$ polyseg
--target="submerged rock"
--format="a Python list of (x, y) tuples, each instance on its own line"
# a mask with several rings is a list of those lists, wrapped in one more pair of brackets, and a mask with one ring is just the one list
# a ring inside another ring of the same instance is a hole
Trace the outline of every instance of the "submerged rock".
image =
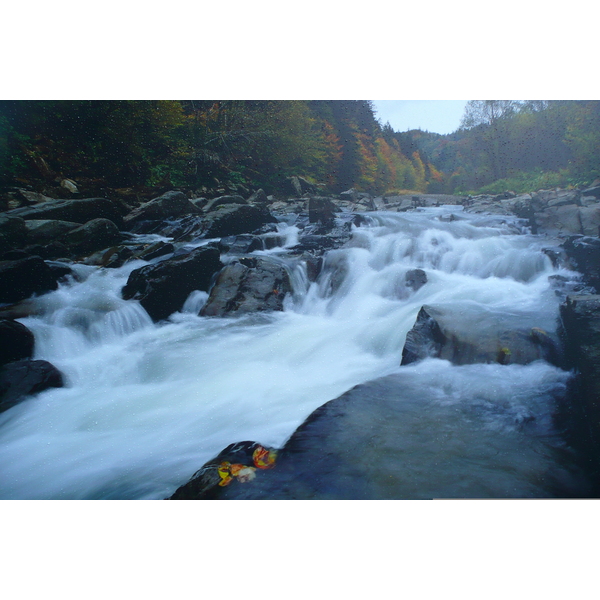
[(287, 293), (292, 291), (291, 283), (287, 271), (283, 265), (266, 258), (256, 257), (241, 259), (225, 266), (219, 274), (208, 299), (200, 314), (204, 316), (225, 316), (229, 314), (236, 314), (266, 311), (278, 311), (283, 310), (283, 301)]
[(195, 290), (208, 291), (213, 276), (222, 266), (219, 250), (212, 246), (206, 246), (197, 249), (188, 254), (171, 258), (157, 264), (144, 266), (132, 272), (122, 290), (122, 297), (127, 300), (132, 299), (138, 300), (154, 321), (165, 319), (174, 312), (181, 309), (190, 293)]

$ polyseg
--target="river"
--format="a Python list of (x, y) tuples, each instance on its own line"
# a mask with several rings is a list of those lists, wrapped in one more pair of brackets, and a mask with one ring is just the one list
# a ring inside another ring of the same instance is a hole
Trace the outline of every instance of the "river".
[[(313, 410), (360, 384), (405, 373), (412, 389), (427, 388), (427, 402), (411, 394), (403, 408), (405, 414), (420, 415), (427, 423), (419, 436), (405, 435), (406, 451), (412, 457), (427, 453), (427, 443), (450, 429), (461, 445), (485, 449), (484, 470), (503, 484), (464, 489), (464, 496), (493, 496), (514, 488), (514, 496), (541, 497), (551, 494), (542, 482), (550, 469), (571, 477), (571, 457), (553, 421), (570, 374), (542, 360), (526, 365), (466, 365), (458, 367), (438, 358), (400, 367), (404, 342), (422, 305), (458, 308), (467, 324), (470, 314), (508, 314), (516, 326), (556, 332), (559, 305), (564, 296), (555, 281), (576, 282), (579, 274), (554, 266), (543, 249), (549, 241), (529, 233), (518, 218), (470, 214), (453, 205), (403, 213), (369, 212), (345, 248), (328, 251), (320, 278), (310, 284), (303, 264), (289, 260), (286, 248), (296, 243), (299, 231), (292, 218), (280, 225), (284, 246), (257, 252), (289, 264), (295, 292), (285, 300), (285, 311), (224, 318), (201, 317), (197, 314), (208, 294), (193, 292), (182, 311), (155, 325), (136, 301), (124, 301), (119, 294), (131, 271), (147, 263), (137, 261), (113, 270), (75, 264), (77, 277), (33, 301), (36, 314), (19, 320), (35, 333), (35, 358), (49, 360), (65, 375), (66, 387), (40, 393), (0, 415), (0, 499), (162, 499), (168, 497), (203, 464), (232, 442), (249, 439), (280, 448)], [(412, 479), (407, 488), (386, 489), (385, 497), (420, 497), (420, 489), (431, 491), (441, 474), (433, 472), (426, 482)], [(427, 283), (414, 292), (404, 284), (407, 271), (418, 268), (426, 273)], [(536, 426), (524, 431), (522, 424), (533, 421)], [(444, 497), (445, 483), (441, 482), (437, 495)]]

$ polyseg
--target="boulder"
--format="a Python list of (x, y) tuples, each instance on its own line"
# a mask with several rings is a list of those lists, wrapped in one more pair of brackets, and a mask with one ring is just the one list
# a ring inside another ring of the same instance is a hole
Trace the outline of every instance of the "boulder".
[(334, 215), (339, 210), (329, 197), (311, 196), (308, 203), (309, 221), (311, 223), (315, 223), (319, 222), (326, 226), (332, 226), (334, 223)]
[(580, 214), (580, 208), (574, 204), (565, 205), (550, 207), (535, 213), (535, 222), (539, 230), (553, 233), (556, 232), (568, 234), (582, 234), (582, 228)]
[(581, 191), (581, 195), (584, 196), (592, 196), (600, 200), (600, 186), (596, 186), (588, 188), (587, 188)]
[(19, 189), (13, 194), (17, 199), (21, 200), (23, 204), (27, 205), (50, 201), (55, 199), (41, 193), (33, 191), (23, 189)]
[(340, 193), (339, 196), (340, 200), (342, 200), (352, 202), (356, 202), (359, 198), (358, 192), (354, 189), (352, 188), (348, 190)]
[(310, 183), (305, 179), (298, 176), (293, 176), (285, 179), (283, 186), (283, 193), (289, 196), (296, 197), (300, 197), (306, 194), (312, 194), (317, 193), (317, 187)]
[(546, 199), (548, 207), (569, 205), (570, 204), (574, 204), (579, 205), (580, 203), (581, 192), (577, 190), (564, 190), (558, 189), (553, 191), (553, 193), (548, 195)]
[(143, 204), (126, 215), (123, 220), (126, 226), (131, 227), (135, 222), (143, 221), (162, 220), (171, 217), (177, 217), (189, 214), (197, 214), (201, 212), (185, 195), (183, 192), (175, 191), (170, 191), (150, 201)]
[(207, 221), (204, 232), (205, 237), (214, 238), (253, 232), (266, 224), (276, 222), (276, 219), (265, 207), (257, 206), (232, 204), (223, 206), (210, 212), (206, 217)]
[(0, 366), (10, 362), (33, 357), (34, 348), (34, 335), (26, 326), (16, 321), (8, 319), (0, 318)]
[(71, 231), (81, 226), (80, 223), (59, 220), (35, 219), (24, 221), (28, 234), (28, 240), (29, 244), (39, 244), (44, 245), (60, 238)]
[(60, 387), (64, 385), (63, 377), (59, 370), (50, 363), (43, 360), (33, 360), (25, 359), (8, 363), (0, 368), (0, 412), (7, 410), (30, 395), (38, 393), (52, 387)]
[(562, 247), (568, 257), (571, 261), (576, 270), (582, 273), (586, 282), (595, 288), (596, 292), (600, 292), (600, 240), (594, 237), (572, 236), (565, 241)]
[(59, 220), (70, 221), (82, 224), (97, 218), (105, 218), (114, 222), (120, 229), (123, 225), (123, 216), (128, 212), (128, 208), (121, 201), (104, 198), (85, 198), (85, 199), (49, 201), (39, 205), (15, 209), (8, 212), (7, 216), (17, 216), (27, 220)]
[(79, 191), (75, 182), (69, 179), (64, 179), (60, 181), (60, 186), (70, 192), (75, 194), (79, 192)]
[(248, 204), (252, 204), (265, 205), (270, 202), (268, 197), (263, 189), (259, 189), (250, 196), (247, 201)]
[(179, 487), (169, 500), (198, 500), (219, 499), (225, 487), (231, 486), (236, 487), (243, 484), (250, 484), (260, 477), (262, 472), (275, 466), (277, 453), (275, 449), (250, 441), (245, 441), (229, 445), (214, 458), (203, 465), (191, 478), (187, 483)]
[(585, 236), (593, 236), (598, 237), (600, 234), (600, 205), (596, 203), (595, 205), (587, 206), (583, 206), (579, 208), (579, 212), (581, 227), (581, 232)]
[(24, 219), (8, 214), (2, 214), (0, 217), (0, 254), (12, 249), (23, 247), (27, 242), (27, 238), (28, 234)]
[(232, 204), (244, 205), (248, 203), (246, 201), (242, 196), (238, 195), (224, 195), (210, 200), (204, 205), (203, 210), (207, 212), (214, 210), (220, 206)]
[(221, 239), (218, 243), (219, 250), (223, 253), (244, 254), (263, 249), (263, 241), (260, 237), (248, 234), (243, 234), (236, 236), (229, 236)]
[[(465, 498), (587, 497), (587, 483), (577, 478), (577, 466), (569, 458), (558, 465), (548, 458), (555, 449), (550, 447), (546, 436), (536, 436), (536, 415), (508, 401), (490, 405), (477, 399), (478, 391), (461, 388), (461, 399), (440, 402), (439, 388), (406, 370), (361, 384), (316, 409), (297, 428), (282, 448), (278, 450), (273, 468), (255, 471), (251, 481), (241, 482), (232, 477), (227, 452), (233, 451), (231, 446), (199, 470), (188, 483), (177, 490), (170, 499), (256, 500), (260, 499), (335, 500)], [(239, 460), (235, 454), (231, 458), (244, 465), (253, 465), (243, 454)], [(489, 425), (490, 411), (501, 427), (493, 428)], [(560, 446), (555, 452), (566, 453)]]
[(531, 195), (535, 202), (542, 206), (558, 206), (570, 204), (577, 204), (582, 192), (578, 190), (565, 190), (557, 188), (550, 190), (539, 190)]
[(591, 442), (594, 450), (593, 454), (597, 457), (600, 450), (600, 295), (570, 295), (560, 307), (560, 312), (567, 367), (574, 370), (577, 374), (571, 390), (573, 409), (581, 438)]
[(469, 313), (423, 306), (418, 313), (415, 324), (408, 333), (402, 355), (401, 365), (407, 365), (429, 357), (447, 360), (457, 365), (480, 363), (527, 364), (540, 359), (556, 364), (560, 361), (557, 340), (542, 329), (535, 327), (527, 329), (512, 327), (509, 317), (493, 315), (484, 309), (469, 308)]
[(289, 275), (282, 264), (263, 257), (247, 257), (229, 264), (222, 269), (218, 276), (207, 301), (200, 313), (203, 316), (216, 316), (220, 317), (232, 314), (239, 314), (264, 311), (283, 311), (283, 301), (287, 293), (292, 291)]
[(27, 298), (35, 294), (42, 294), (58, 288), (57, 280), (49, 266), (38, 255), (18, 260), (0, 262), (0, 303), (14, 303)]
[(90, 253), (96, 250), (108, 247), (119, 243), (123, 237), (116, 225), (108, 219), (98, 218), (90, 221), (63, 235), (60, 241), (74, 254), (79, 255)]
[(174, 312), (181, 309), (190, 293), (195, 290), (208, 291), (213, 275), (221, 269), (220, 254), (218, 248), (211, 246), (205, 246), (196, 249), (188, 254), (174, 257), (153, 265), (148, 265), (136, 270), (132, 271), (125, 286), (122, 290), (122, 297), (127, 300), (132, 299), (138, 300), (154, 321), (165, 319)]

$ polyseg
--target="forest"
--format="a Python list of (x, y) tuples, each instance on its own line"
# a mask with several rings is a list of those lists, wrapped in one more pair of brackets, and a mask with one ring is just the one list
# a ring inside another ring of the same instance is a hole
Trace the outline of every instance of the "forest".
[(65, 178), (75, 181), (84, 190), (150, 187), (199, 191), (234, 185), (252, 189), (263, 188), (269, 195), (281, 192), (288, 176), (299, 175), (328, 193), (339, 193), (351, 188), (377, 195), (391, 195), (406, 191), (459, 194), (521, 192), (554, 187), (574, 187), (589, 184), (600, 175), (600, 101), (469, 101), (459, 129), (447, 136), (420, 130), (397, 132), (388, 124), (379, 122), (371, 101), (277, 100), (96, 101), (78, 100), (70, 101), (0, 101), (0, 185), (5, 187), (28, 185), (47, 190)]

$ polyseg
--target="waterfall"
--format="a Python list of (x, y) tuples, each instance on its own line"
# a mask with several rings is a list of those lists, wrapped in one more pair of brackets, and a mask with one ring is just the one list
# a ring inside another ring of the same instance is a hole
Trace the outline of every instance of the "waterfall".
[[(453, 367), (443, 360), (429, 359), (415, 366), (399, 367), (405, 340), (423, 304), (456, 308), (468, 327), (470, 314), (508, 314), (515, 326), (555, 331), (560, 298), (551, 276), (561, 275), (564, 281), (576, 281), (579, 274), (554, 266), (543, 251), (543, 240), (524, 231), (521, 220), (508, 217), (472, 215), (455, 206), (424, 209), (408, 213), (369, 213), (346, 247), (327, 252), (318, 280), (309, 283), (304, 265), (285, 251), (299, 239), (296, 226), (280, 226), (281, 247), (256, 252), (287, 263), (295, 290), (282, 312), (215, 318), (197, 316), (208, 295), (200, 290), (191, 294), (181, 311), (155, 325), (137, 301), (124, 301), (119, 294), (130, 272), (147, 262), (136, 261), (116, 270), (76, 266), (77, 275), (53, 292), (34, 299), (34, 315), (19, 320), (35, 333), (35, 358), (49, 360), (65, 375), (67, 387), (47, 390), (0, 414), (0, 498), (35, 499), (161, 499), (169, 496), (203, 464), (232, 442), (249, 439), (279, 448), (312, 411), (355, 386), (388, 375), (404, 372), (423, 377), (423, 384), (439, 402), (427, 404), (427, 435), (435, 435), (435, 424), (459, 400), (479, 409), (488, 431), (504, 431), (533, 414), (548, 437), (554, 435), (550, 416), (570, 374), (541, 360), (530, 365)], [(407, 272), (421, 268), (427, 281), (416, 290), (406, 285)], [(534, 468), (526, 449), (514, 449), (515, 456), (524, 451), (523, 469)], [(455, 435), (467, 435), (456, 422)]]

